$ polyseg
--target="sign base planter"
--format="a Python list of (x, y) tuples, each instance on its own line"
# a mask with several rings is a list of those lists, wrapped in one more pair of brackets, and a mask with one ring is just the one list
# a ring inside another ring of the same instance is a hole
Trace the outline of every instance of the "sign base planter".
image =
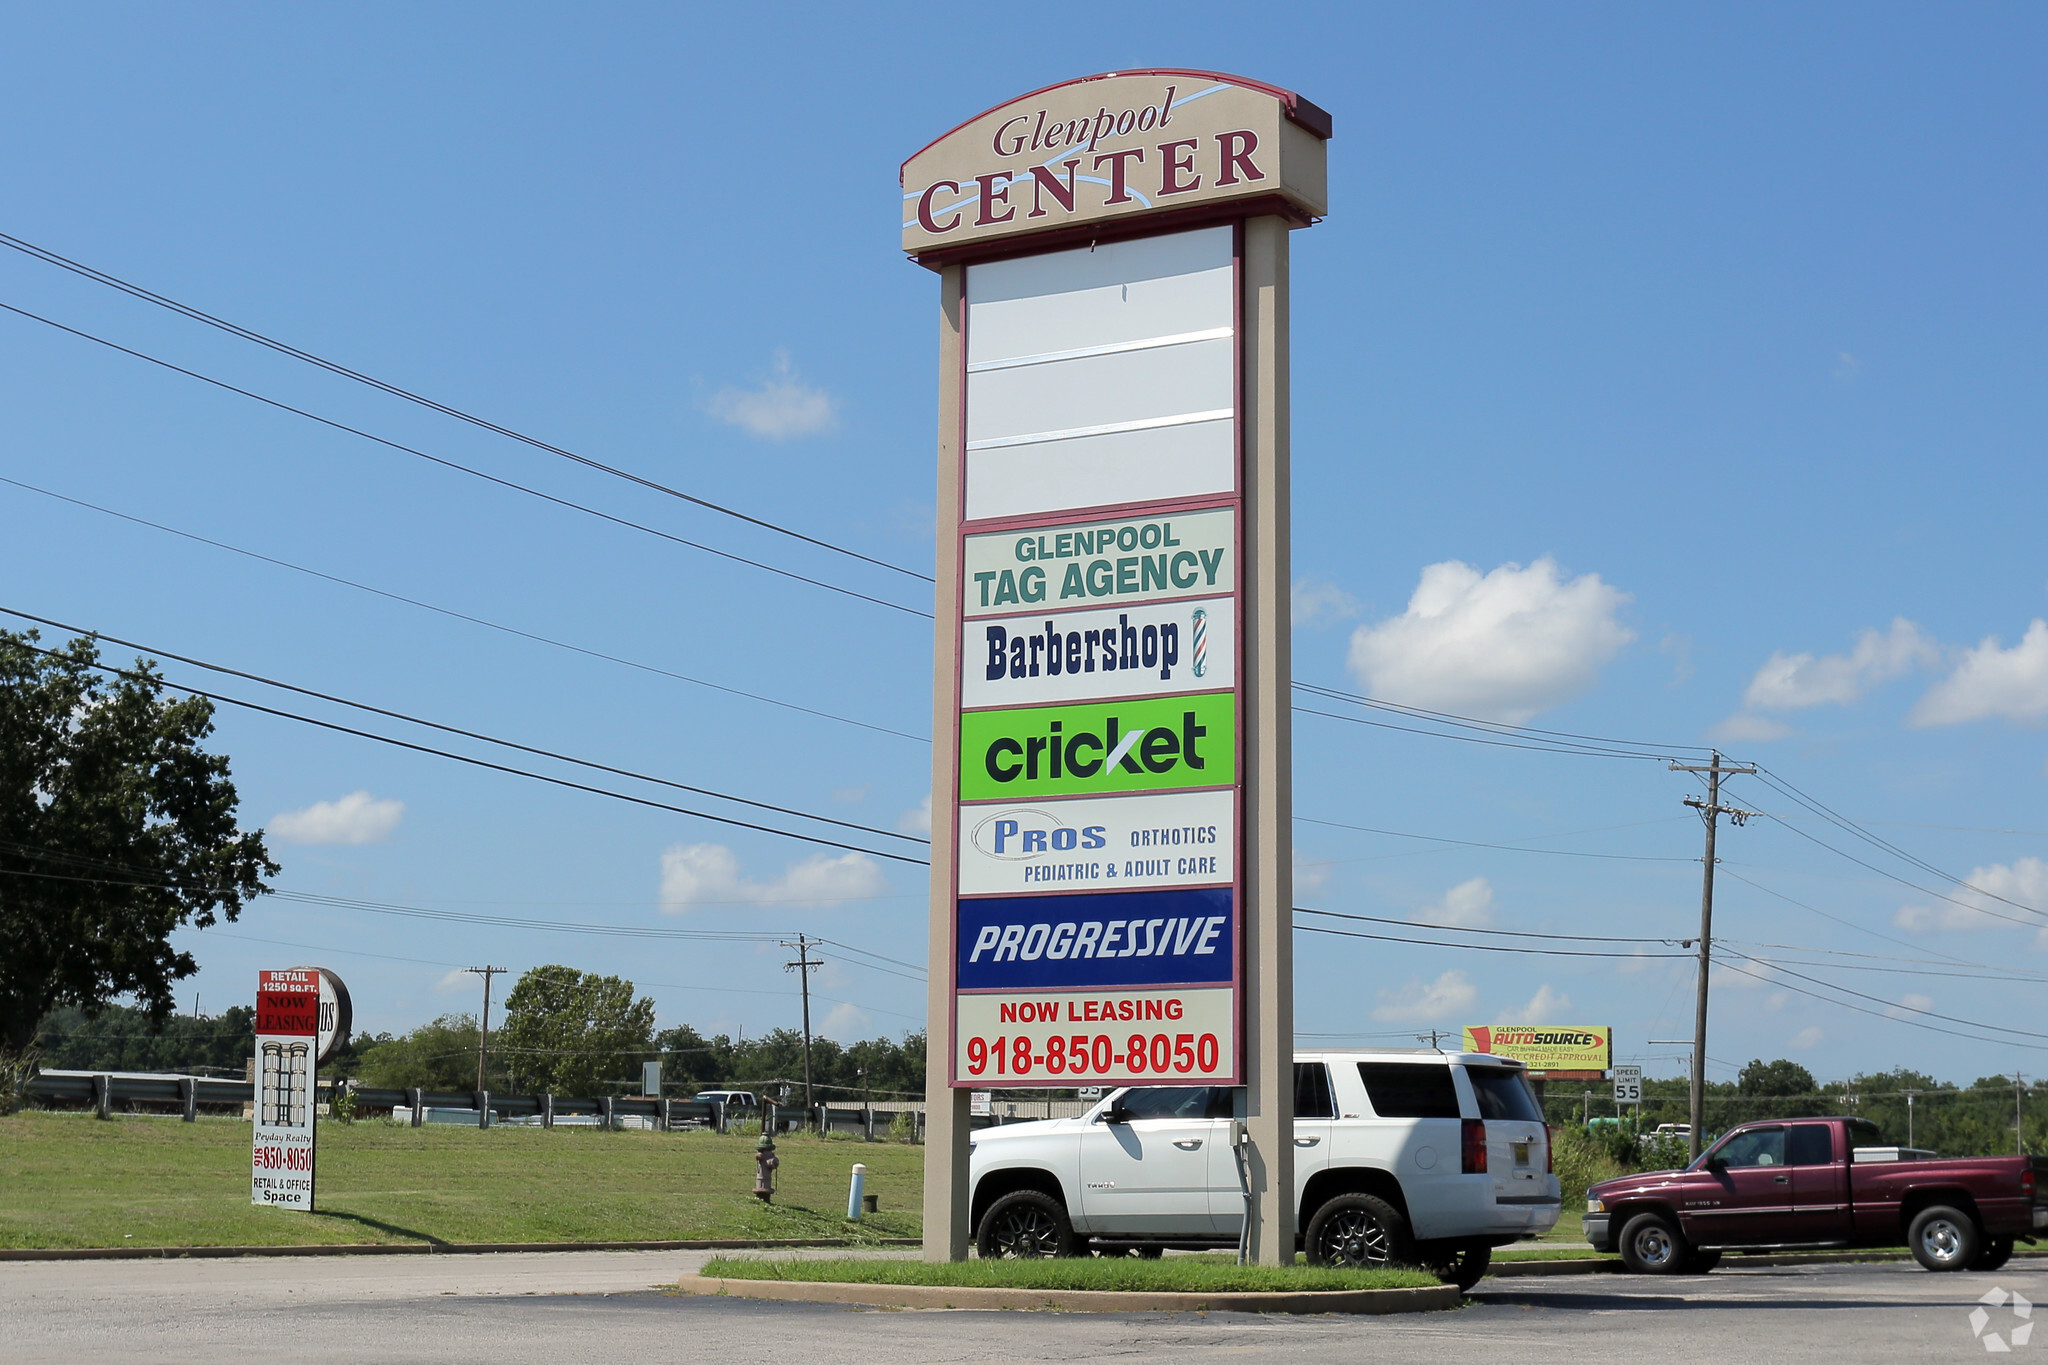
[(1338, 1313), (1376, 1315), (1457, 1308), (1463, 1297), (1456, 1285), (1382, 1289), (1261, 1292), (1172, 1292), (998, 1288), (719, 1278), (692, 1275), (680, 1278), (678, 1288), (684, 1294), (856, 1305), (900, 1309), (1006, 1310), (1051, 1310), (1071, 1312), (1242, 1312), (1296, 1314)]

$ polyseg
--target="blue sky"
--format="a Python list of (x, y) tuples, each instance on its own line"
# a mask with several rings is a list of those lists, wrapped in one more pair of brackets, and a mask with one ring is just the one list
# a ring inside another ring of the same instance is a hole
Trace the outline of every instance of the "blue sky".
[[(1744, 778), (1728, 796), (1768, 815), (1724, 836), (1718, 932), (1774, 982), (1718, 980), (1711, 1073), (1785, 1054), (1826, 1076), (1905, 1063), (1956, 1079), (2048, 1065), (1977, 1025), (2041, 1032), (2048, 898), (2048, 563), (2043, 563), (2044, 21), (2028, 7), (1297, 6), (1279, 13), (1178, 3), (1026, 25), (1015, 7), (930, 7), (677, 9), (13, 7), (0, 20), (0, 230), (549, 442), (917, 570), (931, 565), (936, 280), (897, 251), (895, 167), (933, 135), (1006, 97), (1074, 75), (1145, 65), (1226, 69), (1295, 88), (1333, 112), (1330, 218), (1294, 239), (1296, 677), (1443, 711), (1638, 741), (1657, 754), (1718, 742), (1975, 891), (1904, 862)], [(929, 728), (929, 623), (498, 488), (6, 314), (0, 316), (0, 473), (29, 485), (519, 630), (918, 737)], [(929, 783), (926, 745), (565, 651), (0, 484), (0, 605), (591, 760), (886, 829), (912, 828)], [(445, 912), (720, 934), (815, 934), (908, 963), (924, 959), (923, 871), (612, 801), (226, 708), (219, 722), (251, 824), (269, 824), (288, 891)], [(1300, 716), (1298, 831), (1301, 905), (1469, 927), (1675, 940), (1696, 930), (1700, 829), (1664, 764), (1467, 744)], [(476, 1006), (470, 963), (564, 963), (632, 976), (669, 1022), (752, 1032), (797, 1022), (794, 982), (773, 942), (568, 934), (271, 898), (222, 931), (181, 935), (204, 966), (179, 999), (213, 1010), (248, 997), (257, 968), (318, 960), (344, 973), (372, 1030)], [(301, 365), (17, 254), (0, 250), (0, 300), (383, 437), (732, 553), (919, 608), (924, 586), (661, 497)], [(1506, 1020), (1613, 1024), (1620, 1053), (1670, 1075), (1691, 1014), (1686, 962), (1529, 956), (1301, 935), (1297, 1027), (1321, 1040)], [(922, 986), (830, 947), (818, 1015), (844, 1039), (919, 1026)], [(1802, 831), (1954, 900), (1940, 900), (1817, 846)], [(1863, 991), (1861, 1014), (1786, 988)], [(1346, 824), (1518, 848), (1486, 849), (1335, 828)]]

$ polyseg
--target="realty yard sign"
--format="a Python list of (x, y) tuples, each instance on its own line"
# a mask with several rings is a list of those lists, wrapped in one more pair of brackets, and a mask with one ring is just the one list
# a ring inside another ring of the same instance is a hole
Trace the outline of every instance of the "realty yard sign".
[(313, 1208), (315, 1139), (314, 1118), (316, 1064), (319, 1051), (321, 1015), (321, 973), (315, 968), (260, 972), (255, 1014), (256, 1080), (252, 1161), (252, 1204), (309, 1211)]

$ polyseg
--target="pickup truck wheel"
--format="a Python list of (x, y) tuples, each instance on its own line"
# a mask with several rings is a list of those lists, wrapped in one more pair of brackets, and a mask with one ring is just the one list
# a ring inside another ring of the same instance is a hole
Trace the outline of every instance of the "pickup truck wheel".
[(1033, 1259), (1074, 1256), (1076, 1242), (1070, 1220), (1059, 1202), (1037, 1190), (1019, 1190), (995, 1200), (982, 1219), (977, 1232), (977, 1251), (982, 1259)]
[(1446, 1283), (1456, 1284), (1460, 1290), (1470, 1292), (1486, 1274), (1490, 1266), (1492, 1248), (1485, 1246), (1463, 1248), (1444, 1256), (1427, 1258), (1426, 1268)]
[(1968, 1214), (1949, 1206), (1934, 1205), (1924, 1209), (1914, 1217), (1908, 1231), (1908, 1242), (1914, 1258), (1929, 1271), (1962, 1271), (1977, 1260), (1983, 1248), (1983, 1237), (1974, 1220)]
[(1323, 1204), (1310, 1220), (1305, 1236), (1307, 1259), (1312, 1264), (1364, 1268), (1381, 1268), (1397, 1264), (1413, 1264), (1415, 1257), (1405, 1218), (1392, 1205), (1372, 1195), (1355, 1193), (1335, 1196)]
[(1619, 1250), (1622, 1260), (1631, 1272), (1650, 1274), (1676, 1274), (1684, 1269), (1691, 1250), (1676, 1225), (1664, 1214), (1646, 1211), (1631, 1218), (1624, 1228), (1619, 1241)]
[(1983, 1247), (1968, 1268), (1974, 1271), (1994, 1271), (2004, 1266), (2013, 1252), (2014, 1239), (2010, 1237), (1986, 1238)]

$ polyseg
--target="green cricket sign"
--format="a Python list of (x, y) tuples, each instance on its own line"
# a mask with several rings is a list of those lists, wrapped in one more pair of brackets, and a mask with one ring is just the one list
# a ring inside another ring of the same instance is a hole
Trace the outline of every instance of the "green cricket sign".
[(960, 800), (975, 800), (1136, 792), (1234, 784), (1237, 747), (1234, 692), (961, 713)]

